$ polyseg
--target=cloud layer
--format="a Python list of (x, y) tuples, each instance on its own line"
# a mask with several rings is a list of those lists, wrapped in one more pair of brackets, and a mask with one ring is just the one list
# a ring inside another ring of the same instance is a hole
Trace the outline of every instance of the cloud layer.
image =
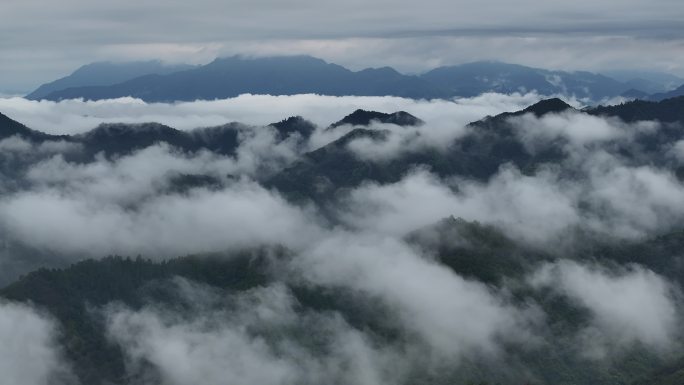
[[(175, 284), (183, 297), (192, 303), (194, 315), (187, 317), (172, 311), (150, 307), (137, 312), (126, 308), (112, 307), (106, 309), (109, 338), (124, 349), (132, 373), (148, 377), (150, 383), (173, 384), (201, 383), (207, 385), (224, 383), (228, 377), (235, 384), (314, 384), (333, 381), (339, 381), (363, 384), (383, 384), (399, 378), (397, 372), (390, 371), (397, 364), (391, 361), (390, 353), (377, 348), (363, 333), (351, 327), (340, 317), (332, 313), (298, 313), (296, 300), (285, 286), (278, 285), (261, 288), (229, 297), (229, 303), (208, 288), (177, 280)], [(144, 363), (151, 365), (154, 371), (145, 373)]]
[(444, 100), (420, 101), (395, 97), (341, 97), (312, 95), (277, 96), (261, 95), (244, 95), (226, 100), (186, 102), (167, 104), (160, 103), (148, 104), (138, 99), (126, 98), (97, 101), (67, 100), (59, 102), (41, 101), (31, 101), (21, 98), (10, 98), (0, 99), (0, 112), (36, 130), (52, 134), (74, 134), (86, 132), (103, 123), (135, 123), (158, 122), (181, 130), (222, 125), (234, 121), (254, 125), (266, 125), (293, 116), (300, 115), (316, 124), (324, 127), (339, 120), (357, 109), (362, 109), (389, 112), (404, 110), (418, 117), (429, 117), (434, 124), (447, 125), (456, 128), (486, 116), (520, 109), (541, 99), (539, 95), (531, 93), (524, 95), (485, 94), (479, 97), (449, 101)]
[[(23, 187), (0, 198), (0, 213), (7, 237), (23, 240), (37, 248), (81, 256), (88, 252), (169, 256), (204, 251), (234, 249), (262, 243), (285, 245), (299, 249), (330, 229), (322, 228), (315, 208), (296, 207), (256, 182), (296, 161), (303, 151), (321, 146), (351, 130), (351, 125), (325, 130), (330, 123), (357, 107), (387, 111), (406, 110), (427, 121), (423, 126), (414, 127), (374, 124), (370, 128), (388, 132), (384, 140), (357, 139), (347, 146), (363, 160), (383, 163), (420, 150), (451, 151), (451, 143), (475, 131), (464, 126), (482, 116), (515, 109), (538, 100), (539, 95), (489, 95), (453, 101), (416, 101), (398, 98), (333, 97), (309, 95), (279, 97), (246, 95), (230, 100), (172, 104), (148, 104), (133, 100), (41, 102), (12, 99), (0, 100), (14, 115), (25, 116), (29, 125), (52, 133), (81, 132), (93, 124), (115, 119), (138, 123), (153, 118), (186, 129), (238, 119), (256, 126), (245, 126), (241, 145), (233, 158), (202, 152), (187, 155), (165, 145), (158, 145), (115, 159), (98, 158), (89, 164), (69, 163), (61, 156), (79, 148), (64, 142), (48, 142), (36, 146), (13, 136), (0, 142), (6, 157), (31, 160), (23, 175)], [(561, 164), (544, 166), (531, 173), (506, 164), (486, 182), (459, 177), (441, 178), (424, 169), (409, 170), (396, 184), (367, 183), (341, 194), (336, 216), (349, 229), (397, 237), (451, 215), (497, 225), (512, 236), (538, 244), (555, 243), (568, 231), (579, 228), (621, 238), (644, 237), (682, 224), (684, 187), (669, 170), (630, 161), (605, 149), (634, 142), (638, 135), (659, 131), (659, 125), (650, 121), (627, 125), (615, 119), (593, 117), (575, 111), (538, 117), (526, 115), (509, 119), (515, 136), (532, 154), (554, 145), (562, 150), (565, 157)], [(311, 113), (318, 127), (307, 144), (301, 146), (293, 141), (275, 142), (275, 130), (257, 126), (290, 115)], [(214, 179), (217, 185), (180, 192), (173, 189), (175, 178), (185, 175), (203, 175)], [(669, 151), (676, 159), (678, 143)], [(264, 102), (270, 106), (262, 117)], [(564, 177), (570, 171), (575, 178)]]
[(12, 303), (0, 302), (0, 337), (3, 342), (0, 346), (0, 370), (3, 374), (3, 381), (13, 384), (64, 385), (72, 382), (68, 365), (65, 364), (56, 340), (57, 328), (51, 319), (26, 306)]
[[(168, 283), (181, 302), (180, 307), (151, 302), (136, 310), (116, 303), (95, 310), (103, 313), (109, 340), (123, 349), (129, 374), (144, 384), (220, 383), (228, 377), (236, 383), (300, 384), (333, 382), (371, 384), (399, 383), (418, 375), (428, 379), (466, 367), (500, 365), (511, 381), (535, 379), (531, 369), (517, 367), (509, 352), (533, 353), (569, 341), (584, 348), (581, 359), (601, 363), (639, 345), (656, 355), (676, 351), (681, 313), (678, 285), (644, 266), (566, 260), (566, 247), (574, 245), (574, 233), (588, 233), (608, 240), (635, 241), (683, 228), (684, 187), (668, 166), (679, 159), (680, 142), (673, 143), (657, 162), (642, 162), (648, 154), (638, 147), (635, 157), (622, 156), (619, 149), (663, 128), (653, 121), (633, 124), (571, 112), (535, 117), (529, 114), (506, 121), (512, 137), (533, 154), (555, 145), (563, 156), (556, 161), (523, 170), (512, 162), (502, 165), (491, 177), (478, 180), (461, 175), (441, 176), (423, 167), (408, 167), (397, 182), (383, 184), (370, 181), (340, 191), (325, 208), (312, 202), (294, 203), (261, 184), (266, 175), (295, 163), (304, 151), (314, 149), (354, 129), (348, 125), (325, 131), (326, 126), (357, 107), (387, 111), (407, 110), (426, 122), (415, 128), (373, 123), (369, 129), (387, 131), (386, 140), (352, 141), (347, 148), (363, 162), (391, 162), (415, 151), (454, 152), (453, 143), (475, 132), (468, 122), (504, 111), (515, 110), (539, 99), (536, 94), (507, 96), (488, 94), (477, 98), (448, 101), (412, 101), (395, 98), (337, 98), (309, 95), (278, 97), (245, 95), (232, 100), (173, 104), (147, 104), (127, 99), (99, 102), (68, 101), (57, 103), (5, 99), (0, 101), (29, 124), (52, 133), (79, 132), (111, 119), (139, 122), (154, 118), (182, 129), (240, 120), (252, 125), (244, 128), (236, 156), (221, 156), (205, 151), (187, 154), (162, 143), (122, 156), (98, 157), (86, 163), (68, 162), (64, 154), (80, 150), (61, 141), (36, 145), (13, 136), (0, 142), (4, 156), (28, 161), (26, 167), (0, 197), (1, 262), (7, 265), (27, 263), (23, 255), (7, 245), (17, 243), (66, 261), (117, 253), (163, 259), (186, 254), (284, 246), (288, 251), (267, 285), (242, 292), (226, 292), (177, 278)], [(522, 274), (504, 274), (498, 283), (484, 283), (449, 266), (439, 256), (408, 241), (406, 235), (452, 216), (493, 226), (491, 237), (506, 237), (533, 262), (521, 265)], [(54, 344), (57, 327), (31, 309), (15, 305), (0, 305), (0, 329), (14, 345), (28, 337), (30, 349), (16, 353), (16, 382), (44, 384), (53, 373), (68, 373)], [(368, 308), (390, 332), (384, 334), (370, 326), (355, 325), (341, 310), (306, 308), (294, 288), (342, 294), (360, 311)], [(307, 143), (275, 142), (275, 130), (258, 126), (296, 114), (311, 117), (319, 126)], [(588, 317), (574, 330), (554, 330), (546, 301), (548, 294), (567, 300)], [(174, 181), (183, 174), (210, 177), (212, 184), (179, 188)], [(45, 367), (28, 371), (21, 362), (39, 359)], [(559, 360), (578, 358), (558, 355)], [(545, 259), (532, 260), (541, 252)]]
[(544, 287), (562, 296), (566, 296), (591, 312), (592, 318), (591, 324), (583, 331), (582, 338), (586, 356), (603, 357), (610, 353), (610, 347), (620, 347), (638, 342), (660, 350), (667, 350), (675, 347), (679, 331), (677, 327), (678, 317), (677, 289), (661, 277), (648, 270), (638, 266), (632, 266), (616, 272), (599, 266), (583, 265), (570, 261), (561, 261), (554, 264), (544, 265), (529, 278), (535, 287)]

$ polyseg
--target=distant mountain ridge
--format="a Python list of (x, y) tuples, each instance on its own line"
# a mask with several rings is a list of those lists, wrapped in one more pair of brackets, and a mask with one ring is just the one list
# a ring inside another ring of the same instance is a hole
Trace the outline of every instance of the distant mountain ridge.
[(649, 71), (627, 70), (614, 70), (604, 72), (602, 74), (629, 85), (633, 88), (648, 94), (653, 94), (667, 92), (676, 88), (684, 83), (684, 78), (667, 73)]
[(667, 92), (654, 94), (646, 98), (647, 100), (656, 101), (660, 101), (664, 100), (681, 96), (684, 96), (684, 85), (681, 86), (673, 90)]
[(624, 84), (605, 76), (588, 72), (575, 72), (553, 71), (511, 64), (489, 61), (452, 66), (436, 68), (421, 76), (434, 84), (441, 84), (445, 86), (449, 95), (469, 97), (476, 96), (485, 92), (511, 93), (518, 92), (523, 93), (535, 90), (542, 95), (549, 95), (560, 94), (569, 96), (573, 95), (580, 98), (588, 98), (597, 101), (603, 98), (616, 96), (630, 88)]
[(389, 68), (369, 69), (355, 72), (335, 64), (330, 64), (320, 59), (306, 56), (248, 59), (237, 56), (217, 59), (207, 65), (166, 75), (145, 75), (111, 86), (97, 86), (69, 88), (51, 93), (44, 98), (51, 100), (79, 98), (95, 100), (131, 96), (150, 102), (190, 101), (201, 99), (207, 100), (234, 97), (244, 93), (258, 94), (289, 95), (310, 93), (339, 96), (345, 95), (376, 96), (391, 95), (412, 98), (430, 98), (447, 96), (439, 88), (416, 76), (403, 75)]
[[(393, 96), (417, 99), (437, 99), (475, 96), (488, 92), (506, 93), (535, 91), (544, 95), (565, 95), (595, 101), (623, 95), (634, 96), (633, 90), (649, 95), (655, 90), (665, 90), (677, 77), (653, 75), (652, 80), (634, 79), (624, 82), (599, 74), (582, 71), (576, 72), (554, 71), (492, 61), (484, 61), (436, 68), (420, 75), (405, 75), (390, 67), (372, 68), (356, 71), (309, 56), (291, 56), (256, 58), (234, 56), (217, 59), (206, 65), (194, 67), (163, 67), (157, 62), (127, 67), (122, 64), (110, 68), (103, 64), (84, 66), (70, 76), (42, 86), (26, 97), (30, 99), (58, 100), (78, 98), (96, 100), (131, 96), (150, 102), (165, 102), (222, 99), (247, 94), (293, 95), (310, 93), (335, 96)], [(86, 76), (89, 72), (107, 73), (114, 73), (96, 79)]]
[(138, 77), (151, 74), (168, 74), (193, 68), (193, 66), (183, 64), (169, 65), (165, 64), (160, 61), (146, 61), (144, 62), (97, 62), (85, 65), (79, 68), (70, 75), (42, 85), (37, 89), (26, 96), (27, 99), (36, 100), (45, 98), (52, 93), (69, 88), (89, 86), (107, 86), (119, 83)]

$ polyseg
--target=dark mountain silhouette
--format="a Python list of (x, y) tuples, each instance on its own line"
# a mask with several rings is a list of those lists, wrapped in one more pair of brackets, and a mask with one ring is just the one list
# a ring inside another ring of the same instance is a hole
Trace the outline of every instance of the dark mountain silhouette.
[[(221, 155), (234, 155), (239, 143), (239, 132), (247, 127), (238, 123), (230, 123), (222, 126), (202, 128), (186, 131), (179, 130), (157, 123), (127, 124), (120, 123), (110, 124), (103, 124), (85, 133), (71, 136), (65, 135), (60, 136), (50, 135), (30, 129), (23, 125), (0, 114), (0, 140), (8, 137), (15, 136), (37, 143), (48, 141), (64, 141), (80, 145), (79, 151), (63, 154), (68, 161), (85, 162), (91, 162), (97, 154), (101, 153), (108, 158), (123, 156), (159, 143), (165, 143), (176, 148), (181, 151), (190, 153), (202, 150), (208, 150)], [(288, 136), (289, 132), (284, 132), (282, 136), (283, 140)]]
[[(96, 154), (102, 152), (108, 157), (126, 155), (159, 143), (165, 143), (182, 151), (190, 153), (202, 150), (208, 150), (217, 154), (233, 156), (240, 142), (239, 136), (240, 132), (249, 128), (239, 123), (233, 122), (221, 126), (201, 128), (185, 131), (178, 130), (158, 123), (130, 124), (104, 124), (84, 134), (74, 136), (72, 140), (79, 142), (83, 145), (87, 160)], [(300, 132), (290, 124), (286, 129), (280, 131), (279, 139), (284, 140), (294, 132)], [(304, 127), (307, 121), (303, 121), (299, 124)]]
[(342, 125), (363, 126), (369, 125), (372, 121), (376, 121), (380, 123), (391, 124), (402, 126), (416, 126), (424, 123), (423, 121), (408, 113), (403, 111), (399, 111), (391, 114), (373, 111), (369, 111), (358, 109), (337, 122), (333, 123), (329, 128), (334, 128)]
[[(65, 141), (80, 145), (79, 151), (65, 154), (66, 160), (80, 162), (90, 162), (100, 153), (109, 158), (127, 155), (159, 143), (165, 143), (183, 152), (191, 153), (201, 150), (206, 150), (222, 155), (233, 156), (240, 143), (240, 131), (261, 128), (257, 127), (248, 127), (239, 123), (229, 123), (221, 126), (201, 128), (183, 131), (157, 123), (126, 124), (122, 123), (103, 124), (85, 133), (71, 136), (67, 135), (56, 136), (33, 130), (0, 113), (0, 139), (16, 136), (38, 143), (46, 141)], [(314, 124), (298, 115), (269, 125), (277, 131), (276, 139), (282, 141), (294, 136), (299, 141), (307, 140), (316, 129)], [(399, 124), (418, 124), (421, 120), (405, 112), (387, 114), (371, 111), (364, 111), (364, 115), (381, 118), (379, 120)], [(370, 124), (370, 120), (364, 121), (357, 121), (355, 125), (361, 126)]]
[(340, 138), (314, 151), (307, 153), (290, 167), (282, 171), (266, 182), (267, 186), (271, 186), (293, 199), (312, 199), (321, 200), (325, 197), (330, 197), (339, 188), (350, 187), (354, 184), (367, 179), (383, 182), (395, 180), (394, 176), (395, 172), (392, 168), (360, 160), (357, 156), (348, 149), (347, 145), (354, 140), (362, 138), (381, 140), (386, 137), (387, 132), (362, 128), (356, 128)]
[(618, 117), (624, 121), (629, 122), (648, 120), (653, 120), (670, 123), (675, 122), (684, 122), (684, 96), (662, 100), (658, 102), (637, 100), (613, 106), (601, 106), (587, 110), (586, 112), (593, 115), (608, 116)]
[[(357, 186), (366, 179), (383, 183), (397, 181), (409, 170), (417, 165), (425, 165), (439, 175), (459, 175), (485, 180), (495, 173), (502, 164), (511, 163), (523, 170), (533, 170), (542, 163), (558, 161), (564, 157), (559, 145), (530, 153), (515, 134), (514, 128), (509, 122), (510, 118), (529, 113), (539, 116), (571, 110), (571, 106), (556, 98), (542, 101), (520, 111), (502, 114), (471, 123), (471, 133), (449, 145), (449, 150), (442, 153), (429, 148), (407, 153), (386, 162), (363, 160), (348, 148), (349, 143), (360, 138), (367, 138), (377, 141), (384, 140), (389, 132), (366, 129), (355, 129), (337, 140), (305, 155), (289, 167), (269, 179), (266, 183), (289, 195), (300, 198), (329, 199), (341, 188)], [(18, 135), (34, 141), (61, 140), (79, 144), (81, 151), (65, 155), (69, 160), (87, 162), (100, 152), (109, 157), (125, 155), (157, 143), (166, 143), (184, 152), (194, 152), (202, 149), (229, 156), (234, 155), (240, 140), (240, 131), (246, 127), (236, 123), (215, 127), (183, 131), (155, 123), (139, 124), (104, 124), (87, 133), (73, 136), (53, 136), (34, 131), (0, 114), (0, 138)], [(684, 96), (657, 102), (635, 101), (614, 106), (592, 108), (579, 112), (593, 115), (616, 117), (628, 122), (644, 120), (657, 120), (668, 123), (684, 122)], [(332, 125), (349, 124), (362, 127), (374, 120), (405, 125), (420, 124), (420, 119), (403, 112), (390, 114), (358, 110)], [(652, 159), (662, 159), (664, 155), (658, 153), (666, 143), (674, 141), (682, 136), (681, 126), (671, 124), (652, 134), (644, 133), (640, 139), (641, 151), (650, 151)], [(278, 131), (278, 140), (284, 140), (294, 134), (301, 138), (308, 138), (315, 128), (311, 123), (300, 117), (293, 117), (270, 125)], [(632, 154), (634, 149), (623, 149), (626, 154)]]
[(510, 117), (526, 113), (536, 113), (541, 114), (572, 108), (558, 99), (543, 101), (520, 112), (503, 114), (470, 124), (477, 129), (465, 138), (451, 144), (447, 151), (438, 151), (434, 149), (425, 149), (400, 155), (387, 161), (378, 162), (362, 159), (347, 146), (350, 142), (363, 138), (379, 141), (383, 140), (389, 135), (389, 131), (358, 128), (353, 130), (337, 140), (303, 156), (300, 160), (267, 181), (267, 185), (274, 187), (292, 199), (311, 199), (322, 202), (335, 198), (338, 191), (358, 186), (365, 181), (372, 181), (382, 183), (391, 183), (400, 180), (408, 171), (417, 166), (425, 166), (440, 176), (459, 175), (485, 180), (495, 173), (502, 164), (511, 162), (523, 169), (530, 168), (530, 164), (561, 155), (541, 152), (533, 156), (526, 151), (523, 144), (518, 141), (507, 121)]
[[(515, 116), (521, 116), (529, 113), (535, 115), (536, 117), (540, 117), (550, 113), (559, 113), (571, 110), (575, 110), (574, 108), (559, 98), (548, 99), (542, 100), (522, 110), (513, 112), (507, 112), (500, 114), (493, 118), (486, 118), (482, 120), (485, 121), (492, 119), (499, 121)], [(476, 122), (472, 124), (478, 124)]]
[(74, 87), (95, 86), (107, 86), (117, 84), (138, 77), (151, 74), (157, 74), (162, 75), (189, 69), (193, 67), (189, 65), (166, 65), (159, 61), (148, 61), (144, 62), (97, 62), (82, 66), (71, 74), (63, 78), (44, 84), (26, 96), (27, 99), (35, 100), (39, 100), (54, 92)]
[(13, 136), (20, 136), (28, 140), (36, 141), (49, 140), (58, 140), (68, 138), (65, 136), (58, 136), (46, 134), (29, 128), (18, 122), (13, 120), (0, 112), (0, 140)]
[[(150, 102), (185, 101), (234, 97), (244, 93), (282, 95), (313, 93), (326, 95), (393, 96), (428, 99), (476, 96), (486, 92), (499, 92), (504, 93), (536, 91), (545, 95), (559, 94), (591, 99), (597, 101), (603, 98), (618, 96), (632, 88), (639, 88), (635, 83), (623, 83), (603, 75), (586, 72), (572, 72), (554, 71), (498, 62), (478, 62), (437, 68), (418, 76), (402, 74), (390, 67), (372, 68), (354, 72), (341, 66), (308, 56), (295, 56), (260, 58), (247, 58), (236, 56), (218, 59), (206, 65), (170, 73), (146, 68), (144, 76), (123, 78), (117, 83), (99, 81), (59, 82), (41, 90), (40, 97), (52, 100), (79, 98), (94, 100), (130, 96)], [(36, 98), (37, 93), (33, 93), (29, 97)], [(117, 76), (104, 76), (112, 79)]]
[(183, 132), (161, 124), (153, 123), (146, 123), (142, 124), (103, 124), (92, 130), (84, 134), (75, 136), (75, 139), (84, 144), (88, 152), (92, 155), (103, 151), (106, 156), (121, 155), (127, 155), (137, 150), (145, 148), (160, 142), (164, 142), (176, 147), (189, 150), (194, 144), (189, 135)]
[[(560, 142), (530, 151), (516, 134), (516, 128), (510, 119), (527, 114), (533, 114), (538, 117), (551, 113), (570, 111), (594, 115), (615, 117), (630, 122), (642, 120), (655, 120), (684, 123), (684, 98), (670, 99), (658, 103), (637, 101), (615, 106), (602, 107), (580, 111), (559, 99), (555, 98), (542, 101), (522, 110), (485, 118), (470, 124), (469, 134), (451, 143), (445, 151), (426, 149), (400, 154), (388, 160), (379, 162), (361, 158), (348, 147), (349, 143), (360, 138), (383, 140), (389, 133), (385, 131), (362, 129), (355, 129), (339, 139), (319, 149), (304, 155), (301, 159), (268, 180), (267, 184), (279, 190), (292, 199), (325, 202), (335, 198), (338, 192), (361, 185), (365, 181), (384, 183), (396, 182), (416, 166), (424, 167), (441, 176), (457, 175), (484, 181), (496, 173), (503, 164), (513, 164), (525, 173), (531, 173), (543, 164), (560, 162), (566, 155)], [(651, 133), (642, 133), (637, 140), (638, 148), (615, 146), (615, 150), (623, 157), (635, 159), (643, 158), (663, 165), (667, 163), (666, 154), (667, 146), (684, 137), (681, 125), (668, 126)]]
[(272, 123), (269, 125), (275, 128), (278, 132), (280, 141), (291, 135), (297, 133), (304, 139), (308, 139), (315, 130), (316, 128), (314, 124), (300, 116), (293, 116), (276, 123)]

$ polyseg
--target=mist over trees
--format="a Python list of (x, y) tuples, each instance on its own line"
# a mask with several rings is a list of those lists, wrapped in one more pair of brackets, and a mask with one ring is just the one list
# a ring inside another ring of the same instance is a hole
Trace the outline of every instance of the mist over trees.
[[(585, 109), (574, 99), (546, 98), (535, 94), (488, 94), (454, 101), (300, 95), (287, 97), (244, 96), (233, 100), (166, 105), (123, 99), (95, 103), (82, 101), (40, 102), (13, 99), (0, 101), (9, 111), (0, 118), (0, 297), (0, 328), (3, 371), (17, 384), (219, 384), (229, 379), (238, 384), (402, 383), (671, 384), (680, 380), (684, 355), (681, 344), (684, 225), (684, 98), (653, 102), (638, 101)], [(26, 116), (26, 126), (7, 116)], [(29, 371), (24, 362), (37, 362)]]

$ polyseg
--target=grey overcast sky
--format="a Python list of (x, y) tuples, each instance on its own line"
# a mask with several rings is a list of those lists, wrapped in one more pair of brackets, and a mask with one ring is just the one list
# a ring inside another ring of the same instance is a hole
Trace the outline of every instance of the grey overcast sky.
[(170, 62), (205, 63), (216, 57), (236, 54), (257, 55), (310, 54), (354, 69), (388, 65), (405, 72), (417, 72), (440, 65), (492, 59), (548, 68), (573, 70), (650, 69), (684, 75), (684, 1), (680, 0), (392, 0), (116, 0), (0, 0), (0, 92), (26, 92), (45, 82), (66, 75), (84, 63), (105, 60), (138, 60), (159, 59)]

